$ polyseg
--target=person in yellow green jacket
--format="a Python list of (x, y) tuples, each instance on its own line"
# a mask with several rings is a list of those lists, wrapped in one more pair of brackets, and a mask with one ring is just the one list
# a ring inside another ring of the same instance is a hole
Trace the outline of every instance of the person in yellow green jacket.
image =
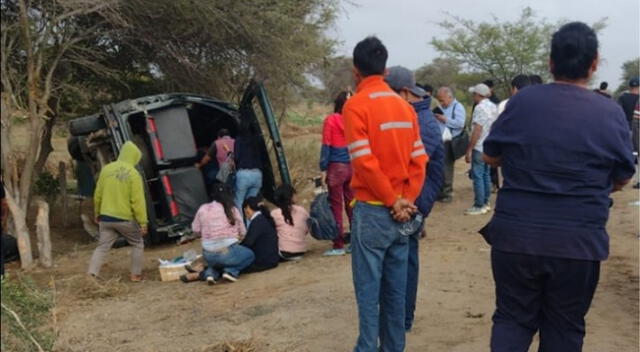
[(128, 140), (122, 147), (117, 161), (108, 164), (101, 170), (94, 194), (94, 206), (96, 221), (99, 225), (99, 243), (92, 256), (88, 272), (92, 276), (97, 277), (106, 255), (118, 237), (122, 235), (132, 247), (131, 253), (132, 257), (131, 281), (142, 281), (142, 273), (144, 242), (142, 238), (148, 234), (148, 223), (145, 197), (142, 177), (135, 167), (141, 159), (141, 153), (136, 145)]

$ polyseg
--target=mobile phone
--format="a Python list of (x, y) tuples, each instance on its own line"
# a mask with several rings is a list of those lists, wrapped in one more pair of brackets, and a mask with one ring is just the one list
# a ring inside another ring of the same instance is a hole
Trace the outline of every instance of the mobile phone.
[(435, 115), (436, 114), (444, 115), (444, 114), (443, 110), (439, 107), (435, 107), (432, 111)]

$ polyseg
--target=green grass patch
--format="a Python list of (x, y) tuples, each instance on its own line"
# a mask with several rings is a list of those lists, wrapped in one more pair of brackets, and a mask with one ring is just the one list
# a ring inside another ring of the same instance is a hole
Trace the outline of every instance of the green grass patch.
[[(39, 351), (31, 338), (32, 336), (46, 352), (53, 348), (54, 340), (54, 335), (51, 322), (51, 316), (50, 312), (53, 307), (53, 298), (50, 290), (39, 288), (30, 277), (15, 277), (4, 279), (1, 284), (2, 304), (1, 322), (2, 326), (1, 332), (0, 351)], [(20, 326), (16, 318), (9, 310), (16, 313), (24, 327)]]

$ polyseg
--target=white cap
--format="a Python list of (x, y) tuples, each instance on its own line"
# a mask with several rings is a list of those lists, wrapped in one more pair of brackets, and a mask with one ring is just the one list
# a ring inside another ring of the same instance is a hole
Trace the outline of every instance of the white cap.
[(467, 90), (471, 93), (475, 93), (484, 97), (487, 97), (491, 95), (491, 91), (489, 87), (486, 85), (482, 83), (481, 83), (471, 87)]

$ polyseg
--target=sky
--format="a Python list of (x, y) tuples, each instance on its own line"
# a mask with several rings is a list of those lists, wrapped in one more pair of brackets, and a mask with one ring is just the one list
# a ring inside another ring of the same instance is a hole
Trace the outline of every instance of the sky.
[(345, 0), (334, 28), (328, 34), (341, 42), (336, 53), (338, 55), (351, 56), (353, 48), (358, 41), (369, 35), (376, 35), (382, 40), (389, 52), (388, 66), (402, 65), (412, 69), (416, 69), (440, 55), (428, 42), (434, 37), (442, 39), (446, 37), (446, 32), (439, 28), (437, 23), (447, 18), (447, 13), (478, 21), (492, 21), (492, 14), (504, 21), (512, 21), (518, 18), (524, 8), (528, 6), (533, 9), (538, 19), (544, 19), (550, 23), (555, 23), (561, 20), (578, 21), (593, 24), (604, 17), (608, 17), (606, 29), (599, 33), (600, 53), (603, 60), (596, 74), (596, 82), (607, 81), (611, 90), (615, 90), (621, 82), (622, 71), (620, 67), (623, 63), (640, 55), (640, 0), (538, 0), (534, 1), (512, 0), (485, 0), (481, 1), (463, 0), (430, 1), (422, 0)]

